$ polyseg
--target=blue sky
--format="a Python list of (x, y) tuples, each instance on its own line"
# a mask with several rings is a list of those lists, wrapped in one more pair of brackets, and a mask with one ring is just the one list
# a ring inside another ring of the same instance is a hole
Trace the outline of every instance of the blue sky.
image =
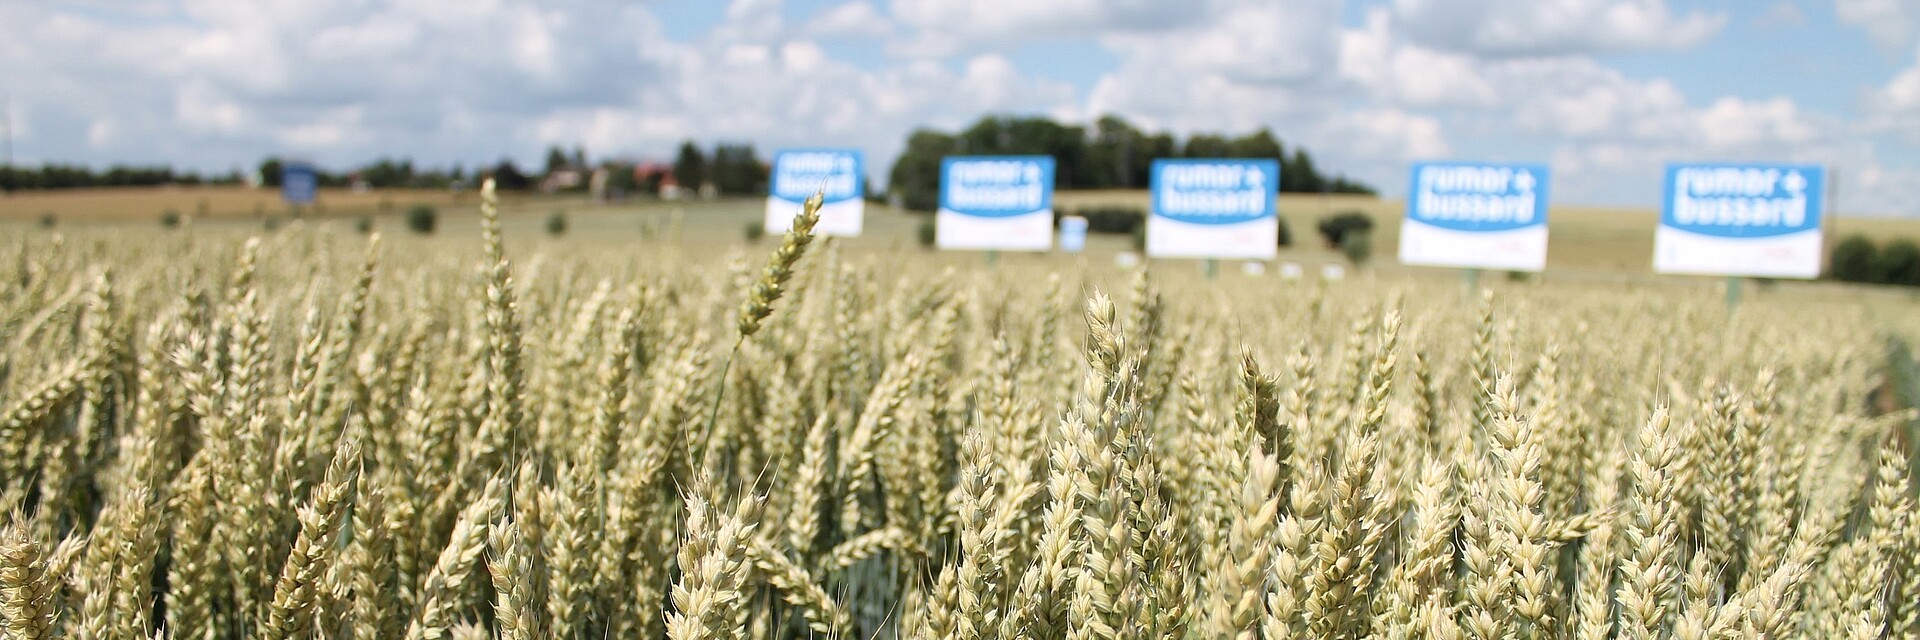
[(397, 0), (0, 0), (0, 92), (10, 96), (19, 161), (168, 163), (201, 170), (228, 170), (277, 153), (343, 168), (385, 156), (471, 166), (508, 157), (534, 165), (547, 145), (584, 146), (594, 156), (667, 157), (682, 139), (755, 141), (765, 153), (783, 146), (846, 145), (867, 151), (874, 174), (883, 176), (908, 132), (918, 126), (957, 128), (987, 113), (1041, 114), (1082, 123), (1112, 112), (1150, 129), (1239, 133), (1263, 126), (1313, 151), (1320, 164), (1399, 194), (1409, 162), (1443, 157), (1538, 162), (1551, 166), (1560, 203), (1650, 206), (1658, 199), (1660, 167), (1680, 159), (1826, 163), (1838, 174), (1843, 213), (1920, 216), (1920, 3), (1913, 0), (1016, 0)]

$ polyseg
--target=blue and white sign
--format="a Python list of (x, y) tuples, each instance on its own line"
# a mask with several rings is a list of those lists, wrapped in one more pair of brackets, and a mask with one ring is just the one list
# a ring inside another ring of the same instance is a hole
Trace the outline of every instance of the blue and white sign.
[(1280, 170), (1276, 159), (1160, 159), (1153, 162), (1151, 173), (1152, 205), (1147, 225), (1147, 254), (1156, 257), (1272, 259), (1277, 253), (1278, 225), (1275, 205)]
[(954, 156), (943, 159), (939, 207), (936, 217), (936, 243), (942, 249), (972, 249), (1046, 251), (1052, 246), (1053, 222), (1051, 207), (1055, 175), (1055, 159), (1049, 156)]
[(840, 149), (796, 149), (777, 152), (774, 156), (769, 196), (764, 224), (768, 233), (784, 233), (790, 229), (792, 220), (801, 210), (805, 200), (818, 192), (823, 193), (823, 204), (814, 233), (829, 236), (857, 236), (862, 232), (864, 209), (864, 179), (862, 156), (858, 150)]
[(1066, 216), (1061, 218), (1059, 226), (1059, 240), (1061, 249), (1067, 252), (1076, 253), (1083, 251), (1086, 243), (1089, 227), (1089, 222), (1087, 218), (1079, 216)]
[(281, 180), (283, 200), (289, 204), (304, 205), (313, 203), (316, 198), (318, 183), (318, 176), (315, 168), (308, 164), (288, 163), (282, 165)]
[(1542, 271), (1545, 266), (1548, 242), (1548, 168), (1538, 165), (1461, 162), (1431, 162), (1414, 164), (1405, 217), (1401, 229), (1399, 255), (1402, 264), (1529, 271)]
[(1822, 219), (1824, 168), (1810, 165), (1747, 164), (1678, 164), (1667, 167), (1662, 218), (1656, 234), (1654, 268), (1661, 273), (1728, 275), (1786, 278), (1817, 278), (1823, 262)]

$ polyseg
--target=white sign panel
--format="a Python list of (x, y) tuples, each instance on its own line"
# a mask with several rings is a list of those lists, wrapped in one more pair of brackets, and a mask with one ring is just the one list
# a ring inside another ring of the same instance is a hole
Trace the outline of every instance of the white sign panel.
[(948, 157), (943, 160), (939, 209), (936, 215), (936, 240), (939, 247), (945, 249), (971, 249), (1045, 251), (1051, 248), (1053, 233), (1052, 199), (1056, 162), (1051, 156), (976, 156), (972, 157)]
[(1413, 169), (1405, 219), (1401, 229), (1399, 256), (1402, 264), (1530, 271), (1544, 270), (1547, 252), (1548, 172), (1545, 166), (1454, 162), (1417, 163)]
[(1152, 209), (1147, 222), (1147, 255), (1161, 257), (1267, 259), (1277, 255), (1278, 226), (1275, 199), (1279, 175), (1278, 161), (1271, 159), (1160, 159), (1151, 165)]
[(1686, 164), (1668, 166), (1662, 217), (1656, 235), (1654, 268), (1661, 273), (1797, 278), (1818, 278), (1823, 260), (1821, 220), (1825, 170), (1820, 166), (1757, 164)]
[(1083, 251), (1085, 247), (1089, 226), (1088, 219), (1078, 216), (1066, 216), (1060, 219), (1059, 230), (1060, 236), (1059, 240), (1061, 249), (1067, 252), (1077, 253)]
[(792, 220), (801, 210), (803, 202), (817, 192), (823, 193), (823, 204), (814, 233), (829, 236), (859, 236), (862, 230), (864, 209), (864, 185), (861, 153), (856, 150), (834, 149), (797, 149), (775, 153), (764, 225), (768, 233), (784, 233), (790, 228)]

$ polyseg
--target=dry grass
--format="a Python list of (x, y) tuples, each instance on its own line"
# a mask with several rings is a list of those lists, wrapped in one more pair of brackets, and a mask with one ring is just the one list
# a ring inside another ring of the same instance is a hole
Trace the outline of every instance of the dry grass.
[(1883, 383), (1887, 334), (1915, 338), (1913, 301), (1856, 297), (1758, 296), (1732, 314), (1698, 291), (1504, 284), (1480, 297), (1415, 281), (1362, 278), (1330, 285), (1012, 262), (964, 271), (796, 235), (732, 256), (527, 242), (489, 200), (475, 232), (457, 239), (367, 238), (298, 228), (261, 238), (86, 228), (0, 246), (0, 638), (961, 638), (1909, 638), (1920, 632), (1920, 530), (1896, 431), (1908, 415), (1875, 415), (1867, 398)]
[[(1547, 267), (1551, 271), (1644, 273), (1651, 271), (1654, 234), (1660, 216), (1656, 209), (1572, 206), (1554, 206), (1549, 214), (1550, 240)], [(1386, 262), (1394, 260), (1399, 242), (1399, 227), (1405, 213), (1404, 201), (1347, 195), (1281, 194), (1278, 206), (1294, 235), (1295, 247), (1281, 250), (1281, 259), (1317, 262), (1328, 260), (1334, 252), (1322, 250), (1315, 226), (1322, 215), (1351, 210), (1366, 213), (1377, 222), (1372, 241), (1376, 258)], [(1843, 217), (1831, 221), (1826, 229), (1829, 248), (1848, 235), (1858, 233), (1882, 241), (1899, 237), (1920, 241), (1920, 219)], [(1146, 208), (1150, 200), (1146, 191), (1066, 191), (1056, 196), (1056, 206), (1071, 211), (1083, 206), (1116, 205)]]
[[(0, 196), (0, 220), (36, 220), (45, 213), (52, 213), (58, 220), (94, 222), (107, 221), (156, 222), (165, 211), (174, 211), (183, 218), (244, 219), (288, 214), (289, 208), (276, 188), (253, 189), (239, 186), (165, 186), (12, 192)], [(399, 213), (415, 203), (438, 206), (473, 205), (478, 199), (472, 191), (462, 194), (430, 189), (388, 189), (357, 192), (342, 188), (328, 188), (317, 191), (318, 211), (307, 210), (315, 215), (356, 215), (380, 212)]]

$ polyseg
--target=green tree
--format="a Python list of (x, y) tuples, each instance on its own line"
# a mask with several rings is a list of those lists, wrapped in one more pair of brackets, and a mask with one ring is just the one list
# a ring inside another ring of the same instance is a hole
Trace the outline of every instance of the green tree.
[(281, 187), (282, 181), (283, 162), (278, 157), (270, 157), (260, 162), (259, 171), (262, 185), (268, 187)]
[(1874, 272), (1878, 262), (1877, 249), (1871, 240), (1859, 233), (1847, 237), (1835, 246), (1830, 259), (1829, 276), (1835, 279), (1848, 282), (1869, 282), (1874, 280)]
[(1066, 126), (1044, 117), (998, 117), (990, 116), (981, 119), (958, 136), (957, 152), (969, 155), (1050, 155), (1056, 160), (1056, 185), (1063, 188), (1072, 188), (1086, 152), (1087, 136), (1084, 127)]
[(1337, 193), (1371, 195), (1377, 195), (1377, 190), (1370, 186), (1350, 179), (1343, 175), (1335, 176), (1328, 188), (1329, 192)]
[(696, 191), (709, 179), (707, 160), (699, 148), (689, 139), (681, 145), (673, 169), (674, 178), (680, 184), (681, 188)]
[(543, 175), (549, 175), (568, 166), (568, 159), (565, 153), (559, 145), (550, 145), (546, 153), (545, 160), (545, 165)]
[(531, 187), (532, 181), (522, 172), (518, 168), (511, 159), (502, 159), (498, 165), (493, 169), (492, 176), (495, 180), (497, 188), (501, 190), (525, 190)]
[(1901, 285), (1920, 286), (1920, 245), (1909, 239), (1901, 238), (1889, 242), (1879, 250), (1875, 268), (1876, 282)]
[(635, 192), (638, 186), (634, 173), (634, 164), (616, 161), (605, 161), (601, 167), (608, 172), (607, 189), (609, 194), (630, 194)]
[(710, 172), (713, 183), (722, 194), (750, 195), (764, 193), (767, 187), (768, 173), (766, 165), (760, 160), (751, 144), (723, 144), (716, 145), (711, 162)]
[(1144, 137), (1141, 142), (1141, 149), (1132, 160), (1131, 187), (1147, 187), (1151, 179), (1151, 167), (1154, 160), (1162, 158), (1172, 158), (1178, 156), (1179, 145), (1174, 136), (1165, 132)]
[(411, 186), (415, 176), (412, 160), (404, 159), (396, 161), (386, 158), (382, 158), (374, 163), (358, 169), (359, 176), (370, 185), (377, 188), (390, 188)]
[(1290, 160), (1283, 161), (1281, 173), (1281, 190), (1288, 192), (1301, 192), (1310, 193), (1323, 191), (1327, 184), (1325, 180), (1318, 172), (1310, 155), (1304, 148), (1296, 147)]
[(1233, 139), (1229, 143), (1229, 149), (1232, 157), (1245, 158), (1270, 158), (1281, 161), (1285, 159), (1282, 145), (1269, 129), (1263, 127), (1254, 133)]
[(898, 194), (905, 209), (917, 211), (934, 211), (938, 206), (938, 199), (941, 161), (948, 155), (955, 153), (959, 141), (953, 136), (930, 129), (917, 129), (909, 136), (906, 146), (889, 172), (889, 193)]
[(1044, 117), (986, 116), (955, 135), (923, 128), (910, 135), (908, 147), (890, 172), (890, 192), (899, 193), (909, 209), (930, 210), (936, 207), (940, 160), (947, 155), (1032, 154), (1053, 156), (1057, 164), (1056, 186), (1060, 188), (1137, 188), (1149, 185), (1153, 161), (1163, 158), (1274, 158), (1282, 163), (1280, 191), (1297, 192), (1375, 193), (1371, 187), (1343, 177), (1330, 178), (1320, 173), (1306, 149), (1296, 147), (1289, 152), (1272, 130), (1264, 127), (1234, 138), (1199, 132), (1183, 142), (1167, 132), (1146, 133), (1116, 115), (1103, 115), (1090, 128), (1065, 125)]
[(1081, 173), (1074, 181), (1075, 185), (1082, 188), (1131, 188), (1135, 186), (1135, 155), (1142, 151), (1142, 133), (1122, 118), (1112, 115), (1106, 115), (1098, 119), (1085, 150), (1085, 162), (1080, 166)]
[(1233, 148), (1231, 143), (1223, 136), (1208, 134), (1197, 134), (1190, 137), (1184, 146), (1182, 155), (1187, 158), (1222, 158), (1233, 157)]

